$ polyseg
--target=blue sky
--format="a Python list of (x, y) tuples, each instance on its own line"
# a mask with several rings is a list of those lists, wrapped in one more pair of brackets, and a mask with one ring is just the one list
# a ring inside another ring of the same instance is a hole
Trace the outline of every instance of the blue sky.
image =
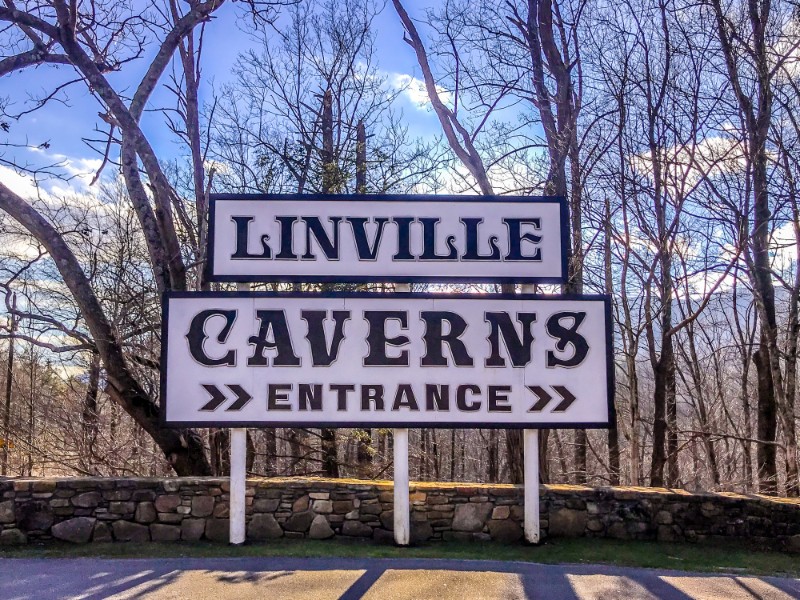
[[(44, 108), (11, 123), (10, 142), (35, 147), (46, 142), (50, 147), (42, 150), (13, 150), (6, 153), (5, 158), (15, 157), (17, 162), (35, 164), (67, 159), (71, 161), (68, 171), (72, 174), (91, 171), (100, 157), (81, 140), (86, 137), (102, 137), (93, 130), (97, 127), (107, 128), (97, 117), (103, 108), (81, 83), (70, 86), (65, 95), (66, 103), (51, 102)], [(213, 89), (230, 80), (232, 67), (240, 53), (246, 51), (253, 42), (236, 24), (243, 13), (242, 6), (226, 3), (216, 14), (216, 20), (206, 29), (201, 100), (209, 100)], [(388, 74), (403, 74), (419, 77), (419, 71), (412, 49), (403, 40), (403, 29), (392, 6), (389, 2), (375, 21), (377, 54), (380, 69)], [(28, 98), (50, 93), (55, 86), (75, 78), (69, 67), (43, 66), (16, 73), (4, 79), (0, 96), (8, 96), (14, 103), (12, 110), (21, 110)], [(397, 107), (403, 110), (403, 115), (412, 135), (431, 135), (439, 132), (439, 123), (429, 108), (421, 108), (405, 93), (399, 98)], [(166, 127), (160, 113), (145, 115), (142, 125), (157, 153), (163, 157), (174, 157), (180, 155), (174, 137)], [(118, 91), (132, 92), (147, 65), (147, 59), (126, 65), (121, 72), (109, 76)], [(172, 106), (174, 101), (170, 93), (161, 88), (153, 97), (151, 107)], [(421, 18), (430, 2), (408, 0), (405, 5), (412, 17)], [(87, 177), (73, 182), (76, 186), (89, 181)]]

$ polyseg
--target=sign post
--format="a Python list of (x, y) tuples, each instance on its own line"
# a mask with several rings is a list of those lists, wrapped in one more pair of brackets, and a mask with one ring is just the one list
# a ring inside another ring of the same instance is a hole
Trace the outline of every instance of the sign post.
[[(408, 428), (394, 428), (393, 433), (393, 520), (395, 543), (400, 546), (407, 546), (410, 542), (410, 515), (409, 484), (409, 455)], [(395, 291), (409, 293), (411, 289), (410, 284), (398, 283)]]
[[(549, 197), (377, 196), (214, 196), (210, 204), (208, 281), (237, 282), (237, 292), (168, 292), (163, 298), (161, 392), (164, 424), (179, 427), (231, 427), (230, 543), (245, 542), (246, 427), (323, 427), (390, 428), (394, 439), (394, 532), (397, 545), (410, 544), (408, 433), (410, 427), (523, 428), (525, 491), (524, 529), (527, 542), (539, 542), (539, 489), (538, 428), (607, 428), (613, 421), (613, 372), (610, 297), (528, 294), (535, 283), (563, 283), (567, 275), (568, 219), (565, 199)], [(248, 281), (302, 282), (392, 282), (398, 284), (395, 294), (351, 293), (251, 292)], [(524, 294), (450, 294), (409, 292), (411, 282), (522, 283)]]
[(232, 428), (230, 432), (230, 491), (229, 538), (230, 544), (239, 545), (245, 543), (246, 533), (245, 525), (246, 503), (246, 450), (247, 428)]
[(539, 433), (537, 429), (525, 429), (523, 433), (524, 479), (524, 536), (527, 543), (538, 544), (540, 539), (539, 455)]
[(393, 519), (395, 543), (400, 546), (407, 546), (410, 542), (410, 512), (409, 489), (409, 463), (408, 458), (409, 454), (408, 433), (408, 428), (393, 428), (393, 461), (394, 465), (393, 488)]
[[(531, 544), (538, 544), (540, 540), (540, 497), (539, 492), (540, 488), (539, 461), (539, 432), (535, 429), (524, 429), (523, 434), (523, 461), (524, 465), (523, 480), (523, 494), (524, 512), (523, 529), (525, 541)], [(522, 293), (533, 293), (535, 285), (527, 284), (522, 284)]]
[[(230, 479), (229, 502), (229, 543), (233, 545), (242, 545), (246, 539), (246, 472), (247, 432), (246, 428), (231, 428), (230, 433)], [(247, 283), (237, 283), (237, 292), (250, 292), (251, 286)]]

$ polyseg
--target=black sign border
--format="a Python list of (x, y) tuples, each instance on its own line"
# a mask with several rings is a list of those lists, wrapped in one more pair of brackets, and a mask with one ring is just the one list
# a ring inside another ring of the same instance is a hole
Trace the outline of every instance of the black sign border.
[[(610, 295), (600, 294), (483, 294), (398, 292), (388, 293), (362, 292), (216, 292), (209, 291), (187, 292), (166, 291), (162, 297), (161, 352), (160, 361), (160, 422), (162, 427), (171, 428), (243, 428), (256, 429), (279, 428), (385, 428), (389, 429), (406, 428), (464, 429), (613, 429), (616, 423), (615, 396), (615, 370), (613, 344), (612, 300)], [(528, 424), (489, 423), (439, 422), (423, 424), (411, 421), (401, 422), (298, 422), (206, 421), (167, 421), (167, 365), (169, 300), (175, 298), (334, 298), (407, 299), (502, 300), (542, 300), (603, 301), (604, 307), (606, 334), (606, 347), (608, 422), (559, 422)]]
[[(359, 194), (243, 194), (220, 193), (209, 195), (209, 209), (207, 255), (205, 281), (249, 283), (260, 282), (313, 283), (480, 283), (560, 284), (568, 279), (569, 231), (567, 202), (563, 196), (490, 196)], [(365, 202), (383, 201), (392, 202), (433, 202), (478, 203), (506, 202), (511, 203), (559, 203), (561, 239), (561, 275), (554, 277), (506, 277), (438, 276), (418, 276), (300, 275), (214, 275), (215, 220), (217, 202), (230, 200), (280, 201)]]

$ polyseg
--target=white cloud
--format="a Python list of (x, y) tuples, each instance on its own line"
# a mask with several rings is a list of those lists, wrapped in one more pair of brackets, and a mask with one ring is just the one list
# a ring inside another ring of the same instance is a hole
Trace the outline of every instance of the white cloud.
[[(88, 202), (94, 205), (102, 204), (97, 197), (99, 186), (89, 186), (102, 162), (100, 158), (71, 157), (57, 153), (50, 153), (38, 147), (27, 147), (31, 153), (39, 155), (35, 163), (30, 164), (31, 169), (44, 169), (35, 177), (29, 173), (17, 171), (7, 166), (0, 165), (0, 181), (15, 193), (26, 200), (39, 200), (54, 207), (65, 203), (74, 204), (84, 204)], [(53, 175), (58, 172), (59, 176)]]
[[(421, 110), (427, 110), (431, 104), (424, 81), (410, 75), (401, 73), (393, 73), (389, 75), (389, 80), (394, 89), (401, 91), (410, 102), (417, 108)], [(451, 105), (453, 100), (452, 95), (448, 90), (439, 86), (435, 86), (440, 99), (445, 105)]]
[[(689, 297), (698, 300), (702, 299), (714, 289), (715, 294), (731, 290), (737, 279), (737, 273), (732, 269), (726, 273), (718, 268), (708, 270), (703, 269), (695, 273), (687, 274), (687, 285)], [(722, 244), (717, 257), (717, 263), (726, 266), (736, 259), (736, 250), (731, 244)], [(676, 286), (675, 293), (676, 299), (684, 298), (686, 293), (683, 286)]]
[(62, 171), (69, 187), (65, 188), (60, 184), (52, 185), (51, 190), (55, 193), (64, 193), (80, 191), (86, 191), (89, 187), (91, 183), (102, 163), (102, 158), (94, 158), (72, 157), (58, 153), (52, 153), (42, 152), (49, 162), (56, 163)]
[[(712, 135), (699, 141), (666, 148), (661, 155), (662, 167), (665, 171), (664, 175), (668, 192), (679, 195), (682, 190), (674, 189), (671, 184), (684, 182), (687, 190), (704, 177), (741, 172), (745, 169), (744, 149), (741, 142), (732, 136)], [(649, 154), (641, 154), (631, 157), (630, 162), (637, 171), (647, 176), (651, 176), (652, 166)]]
[(5, 231), (4, 236), (3, 250), (2, 255), (22, 261), (30, 261), (38, 258), (41, 254), (42, 248), (31, 236), (13, 235)]
[(206, 159), (204, 162), (204, 168), (207, 174), (211, 174), (212, 172), (216, 174), (230, 174), (231, 170), (228, 164), (224, 162), (210, 159)]
[(769, 57), (772, 68), (777, 65), (778, 60), (783, 60), (783, 67), (775, 74), (778, 81), (782, 82), (797, 78), (800, 74), (800, 44), (798, 44), (798, 38), (800, 38), (800, 25), (795, 17), (785, 21), (783, 33), (772, 45), (772, 52)]
[(102, 159), (98, 158), (88, 159), (90, 158), (73, 158), (60, 155), (56, 155), (63, 161), (64, 167), (63, 167), (69, 176), (79, 179), (81, 183), (88, 186), (91, 182), (102, 163)]
[[(84, 184), (82, 177), (65, 180), (57, 178), (44, 179), (37, 182), (31, 174), (19, 173), (8, 167), (0, 165), (0, 181), (20, 197), (29, 202), (49, 219), (57, 228), (65, 230), (74, 229), (78, 224), (93, 223), (92, 231), (94, 235), (99, 235), (99, 231), (107, 227), (108, 218), (113, 220), (114, 207), (103, 200), (99, 185), (90, 187)], [(39, 245), (19, 226), (12, 226), (5, 234), (4, 243), (0, 253), (4, 257), (25, 261), (37, 258), (40, 254)], [(85, 159), (75, 159), (67, 162), (69, 169), (77, 175), (81, 173), (80, 169), (89, 162)]]
[(37, 184), (30, 175), (22, 174), (4, 165), (0, 165), (0, 181), (14, 193), (23, 198), (28, 199), (39, 197), (42, 193), (41, 189), (37, 188)]
[(770, 243), (770, 250), (773, 255), (773, 268), (780, 273), (790, 276), (795, 267), (797, 259), (797, 242), (795, 238), (794, 223), (786, 223), (779, 227), (773, 232)]
[(46, 149), (39, 146), (32, 146), (30, 145), (25, 148), (30, 152), (40, 155), (46, 159), (49, 163), (61, 165), (69, 175), (91, 175), (102, 165), (102, 158), (91, 158), (73, 157), (60, 153), (50, 152)]

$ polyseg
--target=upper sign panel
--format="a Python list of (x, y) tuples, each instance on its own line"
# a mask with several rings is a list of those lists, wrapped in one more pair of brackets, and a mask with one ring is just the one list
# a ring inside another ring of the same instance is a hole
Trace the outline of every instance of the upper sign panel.
[(566, 280), (567, 217), (564, 199), (545, 197), (322, 195), (212, 195), (210, 209), (209, 279), (215, 281), (358, 282), (439, 282), (558, 283)]

